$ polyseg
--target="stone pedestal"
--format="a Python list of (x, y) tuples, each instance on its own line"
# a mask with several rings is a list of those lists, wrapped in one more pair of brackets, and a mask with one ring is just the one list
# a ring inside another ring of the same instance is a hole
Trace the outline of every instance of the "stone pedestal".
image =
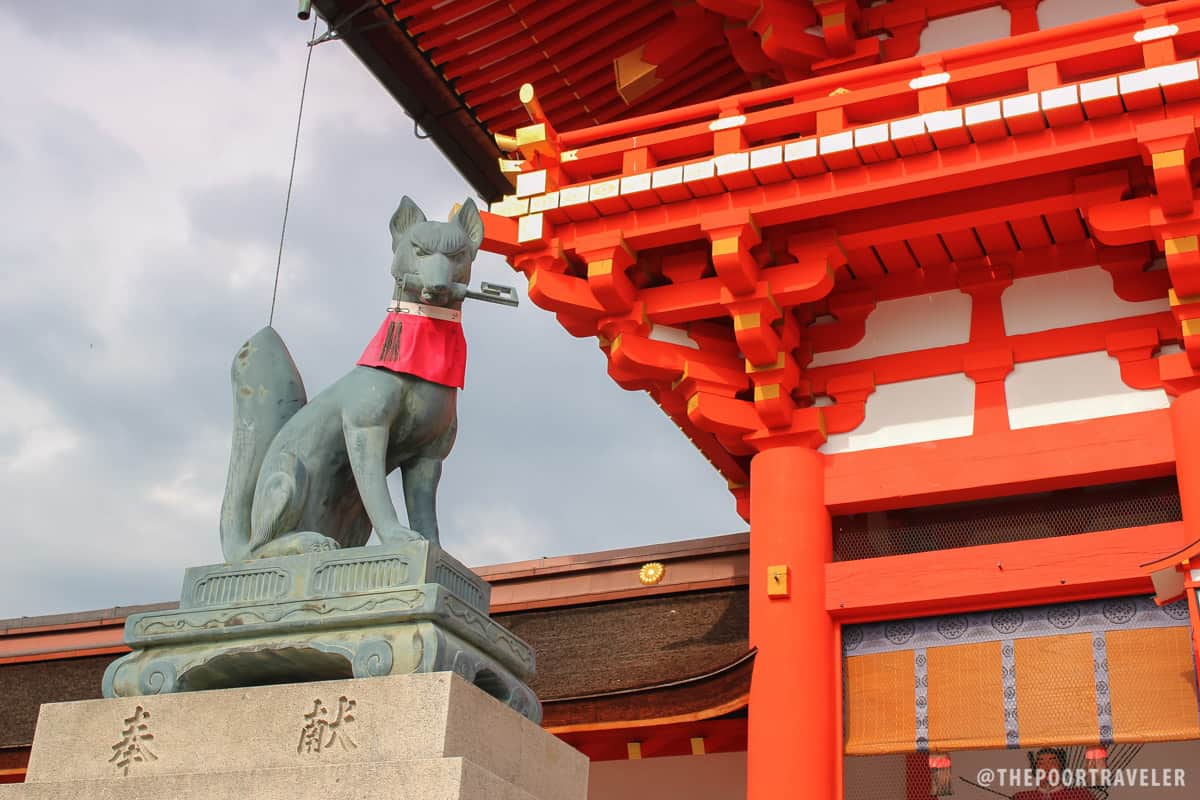
[(535, 659), (530, 647), (488, 617), (490, 586), (438, 547), (423, 540), (400, 545), (352, 548), (187, 569), (179, 609), (133, 615), (126, 621), (125, 642), (134, 651), (111, 664), (102, 681), (104, 697), (128, 697), (292, 682), (453, 671), (537, 723), (541, 706), (525, 682), (535, 673)]
[(586, 800), (588, 758), (453, 673), (433, 673), (50, 704), (42, 706), (25, 784), (0, 786), (0, 800), (206, 800), (253, 797), (265, 800), (362, 800)]

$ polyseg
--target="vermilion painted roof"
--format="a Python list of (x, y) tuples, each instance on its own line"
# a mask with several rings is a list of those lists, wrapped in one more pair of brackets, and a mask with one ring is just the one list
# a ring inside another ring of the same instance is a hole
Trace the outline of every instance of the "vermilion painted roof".
[(506, 132), (529, 121), (517, 99), (517, 88), (526, 81), (536, 85), (544, 107), (562, 130), (604, 123), (632, 113), (643, 113), (671, 104), (671, 87), (679, 86), (689, 101), (723, 96), (750, 88), (750, 78), (741, 70), (719, 38), (706, 43), (672, 78), (670, 85), (628, 104), (617, 92), (613, 60), (666, 33), (675, 16), (671, 3), (660, 0), (627, 0), (620, 2), (541, 0), (452, 0), (427, 2), (395, 4), (390, 8), (413, 40), (490, 132)]
[(667, 0), (627, 0), (618, 3), (590, 0), (425, 0), (362, 5), (362, 0), (317, 0), (315, 7), (397, 100), (482, 195), (493, 200), (511, 189), (495, 165), (501, 153), (491, 136), (529, 123), (516, 95), (523, 82), (533, 82), (545, 107), (561, 130), (588, 126), (691, 101), (716, 98), (752, 88), (752, 82), (718, 40), (700, 51), (672, 77), (670, 83), (628, 105), (617, 92), (613, 60), (661, 34), (676, 16)]
[[(509, 133), (530, 121), (516, 94), (523, 83), (531, 83), (556, 130), (570, 131), (820, 75), (910, 57), (919, 52), (921, 34), (930, 21), (1003, 4), (1001, 0), (826, 0), (812, 4), (782, 0), (421, 0), (316, 0), (314, 5), (335, 36), (352, 49), (481, 194), (493, 201), (512, 189), (495, 166), (502, 154), (491, 135)], [(1013, 34), (1037, 30), (1037, 15), (1017, 14), (1012, 19)]]

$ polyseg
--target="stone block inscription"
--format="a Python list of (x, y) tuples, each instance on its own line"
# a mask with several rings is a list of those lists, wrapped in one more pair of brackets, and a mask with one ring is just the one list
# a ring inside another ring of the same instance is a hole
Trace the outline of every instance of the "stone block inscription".
[(131, 767), (138, 763), (158, 759), (149, 746), (154, 739), (154, 735), (150, 732), (149, 725), (150, 713), (138, 704), (132, 716), (124, 719), (125, 726), (121, 732), (123, 738), (111, 746), (112, 755), (109, 760), (123, 776), (129, 776)]
[(318, 753), (337, 744), (344, 750), (357, 749), (357, 744), (350, 735), (350, 729), (355, 720), (354, 710), (357, 702), (343, 695), (339, 697), (336, 711), (332, 714), (320, 698), (314, 699), (312, 710), (303, 715), (304, 722), (297, 747), (297, 753)]

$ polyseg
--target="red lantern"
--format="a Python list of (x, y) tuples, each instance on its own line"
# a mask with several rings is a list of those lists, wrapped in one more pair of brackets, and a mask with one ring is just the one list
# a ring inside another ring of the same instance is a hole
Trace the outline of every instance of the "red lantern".
[(938, 797), (953, 795), (951, 767), (951, 758), (949, 754), (931, 754), (928, 760), (931, 776), (931, 794)]

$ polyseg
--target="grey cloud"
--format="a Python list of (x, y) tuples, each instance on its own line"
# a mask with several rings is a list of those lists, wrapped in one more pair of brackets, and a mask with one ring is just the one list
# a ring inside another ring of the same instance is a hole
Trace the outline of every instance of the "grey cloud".
[(114, 46), (120, 45), (122, 39), (148, 37), (156, 41), (191, 47), (216, 47), (251, 50), (263, 46), (275, 36), (281, 25), (302, 26), (307, 30), (311, 23), (300, 23), (295, 16), (295, 3), (263, 2), (259, 0), (218, 5), (147, 0), (121, 0), (105, 3), (80, 3), (73, 0), (46, 0), (40, 3), (15, 3), (5, 13), (37, 37), (52, 41), (70, 41), (80, 38), (104, 40), (115, 37)]
[(193, 192), (187, 199), (189, 217), (197, 235), (221, 240), (268, 243), (272, 229), (278, 229), (281, 223), (281, 206), (286, 190), (275, 176), (253, 175), (234, 183), (201, 188)]
[[(6, 278), (35, 293), (29, 302), (0, 301), (0, 377), (38, 399), (79, 444), (45, 473), (0, 474), (5, 542), (20, 547), (19, 569), (0, 585), (0, 617), (173, 599), (185, 566), (219, 558), (216, 523), (230, 436), (229, 363), (239, 344), (266, 322), (285, 182), (265, 167), (209, 176), (202, 186), (176, 188), (188, 231), (181, 245), (154, 244), (132, 253), (121, 286), (122, 315), (112, 331), (110, 308), (91, 305), (88, 264), (64, 263), (59, 243), (35, 231), (0, 229), (0, 266)], [(518, 309), (469, 304), (464, 317), (470, 348), (467, 390), (460, 396), (461, 437), (447, 464), (441, 497), (445, 541), (454, 551), (495, 560), (513, 560), (718, 534), (743, 528), (721, 479), (644, 394), (623, 392), (610, 381), (595, 341), (574, 339), (525, 298)], [(430, 143), (413, 139), (409, 123), (363, 68), (339, 72), (347, 53), (316, 54), (308, 101), (314, 110), (304, 128), (275, 322), (297, 361), (311, 396), (351, 367), (381, 318), (390, 295), (388, 219), (403, 193), (413, 196), (434, 217), (471, 193)], [(289, 4), (222, 9), (238, 19), (176, 4), (70, 4), (85, 16), (58, 25), (63, 6), (18, 4), (27, 35), (58, 42), (100, 35), (122, 36), (126, 47), (170, 41), (219, 63), (233, 47), (251, 75), (282, 56), (263, 41), (282, 42), (295, 35)], [(18, 191), (36, 189), (52, 201), (38, 206), (42, 231), (53, 228), (52, 210), (69, 215), (81, 200), (76, 175), (86, 173), (90, 193), (115, 176), (156, 170), (115, 132), (96, 137), (79, 111), (61, 106), (39, 108), (37, 146), (0, 149)], [(387, 109), (367, 126), (318, 112), (351, 87)], [(494, 255), (480, 254), (473, 279), (523, 286), (524, 280)], [(256, 155), (261, 165), (287, 163), (291, 139)], [(0, 469), (20, 444), (20, 436), (0, 426)], [(89, 91), (85, 76), (67, 94)], [(47, 132), (69, 122), (75, 132)], [(197, 102), (222, 102), (218, 92)], [(85, 230), (100, 240), (107, 230)]]
[(36, 148), (44, 166), (53, 167), (55, 180), (73, 184), (77, 191), (86, 192), (102, 191), (108, 180), (142, 168), (145, 164), (136, 150), (115, 138), (98, 125), (89, 115), (79, 110), (55, 105), (41, 110), (38, 125), (29, 141)]

